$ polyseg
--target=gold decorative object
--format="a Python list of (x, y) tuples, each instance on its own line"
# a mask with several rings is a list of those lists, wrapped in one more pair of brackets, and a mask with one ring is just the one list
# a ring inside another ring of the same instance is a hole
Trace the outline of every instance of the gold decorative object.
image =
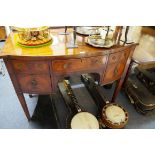
[(18, 41), (17, 41), (19, 45), (31, 46), (35, 46), (47, 44), (47, 43), (52, 41), (52, 37), (50, 36), (50, 32), (48, 26), (41, 26), (43, 27), (33, 28), (24, 28), (14, 27), (14, 31), (15, 29), (18, 33)]

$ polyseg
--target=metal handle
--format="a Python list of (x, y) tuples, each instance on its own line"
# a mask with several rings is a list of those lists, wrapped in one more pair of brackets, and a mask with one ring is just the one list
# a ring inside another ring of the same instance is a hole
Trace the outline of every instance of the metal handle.
[(33, 87), (37, 86), (37, 82), (34, 78), (31, 82), (31, 83)]
[(23, 65), (21, 64), (19, 64), (17, 65), (18, 69), (21, 69)]
[(113, 55), (112, 60), (115, 60), (116, 58), (116, 56), (114, 56)]
[(65, 70), (69, 65), (68, 63), (65, 64), (64, 64), (63, 68), (64, 67)]
[(95, 60), (96, 65), (97, 64), (101, 64), (102, 62), (99, 60)]
[(36, 65), (40, 68), (42, 68), (42, 64), (40, 64)]
[(115, 77), (118, 73), (118, 70), (117, 65), (114, 70), (114, 75)]

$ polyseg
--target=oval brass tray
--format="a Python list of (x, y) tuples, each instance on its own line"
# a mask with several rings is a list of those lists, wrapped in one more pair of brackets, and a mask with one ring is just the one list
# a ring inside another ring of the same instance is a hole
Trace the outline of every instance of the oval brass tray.
[(113, 46), (114, 44), (113, 40), (109, 38), (103, 39), (102, 39), (100, 35), (91, 35), (93, 36), (89, 36), (86, 40), (85, 42), (90, 45), (94, 47), (107, 48), (109, 48)]
[(101, 27), (95, 27), (87, 26), (89, 27), (83, 26), (79, 27), (76, 28), (76, 33), (80, 34), (81, 35), (86, 35), (86, 36), (90, 35), (94, 35), (99, 34), (99, 30), (97, 30)]

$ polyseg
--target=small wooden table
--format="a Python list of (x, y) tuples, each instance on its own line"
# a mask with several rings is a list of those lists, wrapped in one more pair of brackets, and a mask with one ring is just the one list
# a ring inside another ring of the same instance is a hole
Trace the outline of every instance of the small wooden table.
[(17, 45), (17, 34), (15, 33), (10, 34), (6, 41), (0, 57), (3, 58), (11, 79), (15, 90), (22, 107), (29, 121), (30, 120), (30, 116), (25, 99), (23, 93), (34, 94), (48, 94), (55, 93), (57, 88), (57, 83), (65, 77), (73, 74), (92, 73), (97, 73), (99, 80), (99, 84), (103, 85), (111, 83), (117, 80), (118, 81), (112, 98), (112, 102), (115, 100), (121, 87), (129, 65), (134, 50), (137, 44), (127, 45), (129, 46), (118, 45), (113, 47), (109, 49), (97, 48), (90, 46), (85, 43), (85, 37), (83, 36), (77, 35), (77, 40), (78, 48), (70, 49), (66, 49), (66, 44), (71, 41), (72, 32), (70, 30), (70, 35), (58, 35), (60, 31), (63, 31), (63, 29), (56, 29), (51, 31), (53, 37), (53, 41), (52, 45), (50, 45), (38, 48), (27, 48), (21, 47)]

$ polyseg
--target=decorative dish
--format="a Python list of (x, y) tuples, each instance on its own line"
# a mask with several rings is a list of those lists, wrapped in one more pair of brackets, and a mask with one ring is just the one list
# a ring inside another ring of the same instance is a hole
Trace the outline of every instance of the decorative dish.
[(51, 43), (52, 41), (52, 36), (51, 38), (49, 30), (47, 26), (42, 26), (44, 27), (32, 28), (16, 28), (18, 35), (17, 43), (18, 45), (22, 45), (26, 47), (31, 46), (29, 47), (34, 46), (32, 47), (36, 46), (41, 45), (46, 45), (47, 43)]
[(114, 44), (113, 40), (110, 38), (103, 39), (100, 35), (92, 35), (88, 37), (86, 41), (86, 43), (90, 45), (95, 47), (108, 48), (112, 47)]
[(43, 44), (39, 44), (31, 45), (33, 44), (30, 45), (22, 44), (18, 42), (17, 41), (17, 45), (27, 48), (37, 48), (45, 46), (52, 44), (53, 40), (50, 40), (50, 41), (42, 43)]
[(101, 27), (93, 27), (87, 26), (89, 27), (80, 26), (82, 27), (77, 27), (76, 29), (76, 33), (83, 35), (93, 35), (101, 33), (99, 31), (99, 29)]

